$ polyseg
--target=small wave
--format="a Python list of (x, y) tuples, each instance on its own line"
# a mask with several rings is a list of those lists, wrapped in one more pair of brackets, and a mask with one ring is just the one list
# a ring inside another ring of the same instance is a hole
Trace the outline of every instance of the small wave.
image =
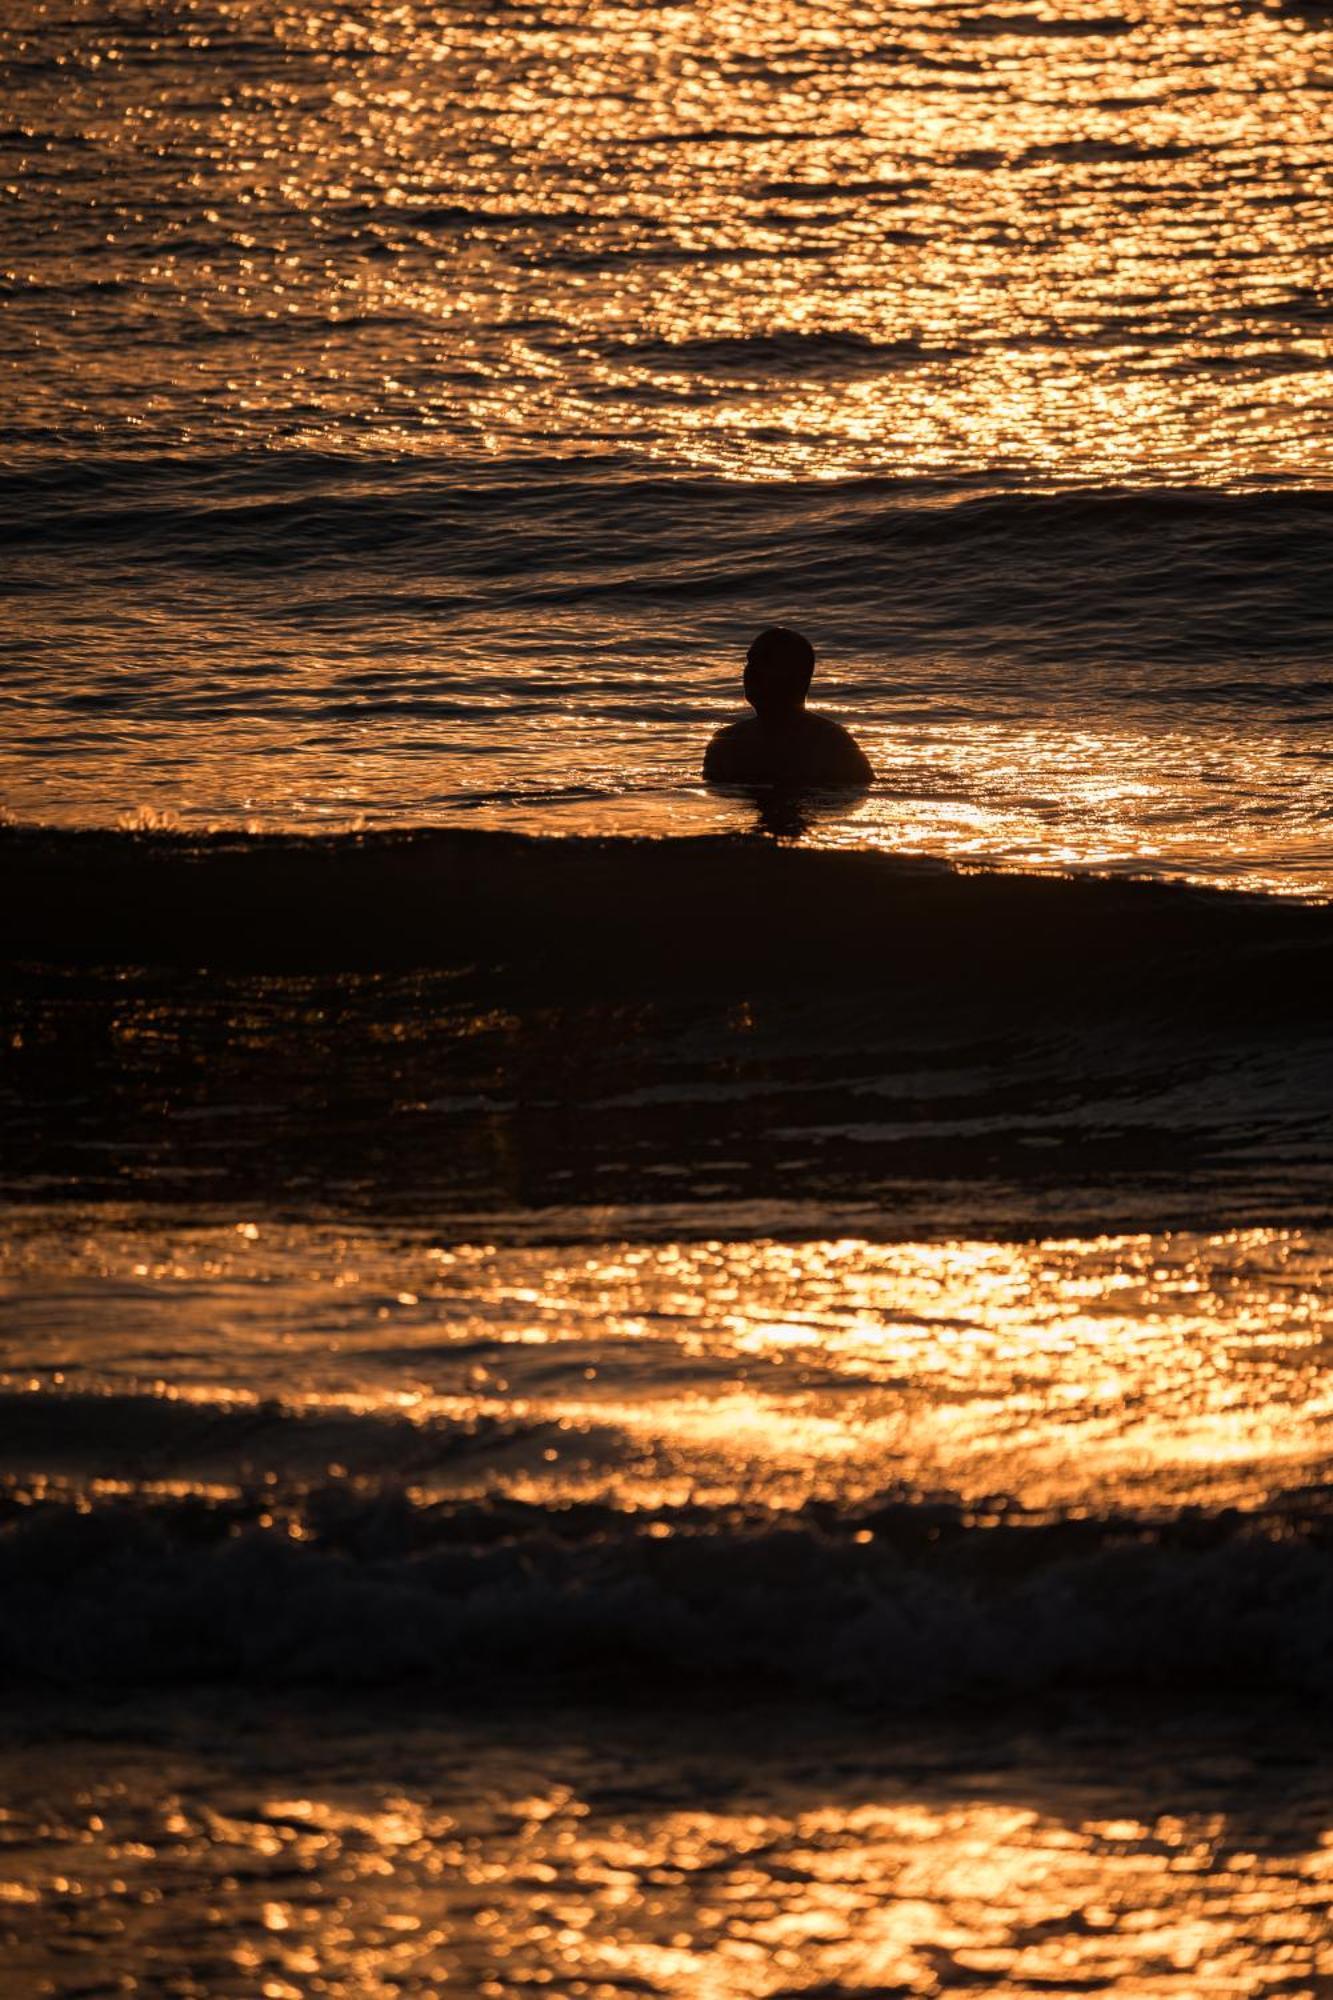
[(951, 1503), (892, 1499), (847, 1517), (733, 1520), (693, 1512), (624, 1517), (605, 1504), (549, 1510), (502, 1500), (418, 1507), (404, 1494), (333, 1487), (308, 1495), (300, 1519), (275, 1517), (267, 1500), (147, 1502), (144, 1498), (17, 1507), (0, 1536), (0, 1674), (84, 1686), (236, 1680), (262, 1685), (422, 1683), (443, 1693), (553, 1690), (577, 1680), (631, 1696), (668, 1688), (770, 1690), (885, 1705), (1028, 1697), (1059, 1689), (1285, 1692), (1324, 1699), (1333, 1667), (1333, 1571), (1324, 1516), (1222, 1517), (980, 1522)]
[(970, 37), (1094, 38), (1113, 37), (1130, 33), (1135, 24), (1127, 15), (1113, 14), (1063, 19), (1053, 15), (1028, 12), (984, 12), (961, 19), (958, 32)]
[(1164, 705), (1181, 705), (1196, 713), (1211, 705), (1233, 718), (1239, 712), (1256, 711), (1271, 717), (1288, 716), (1321, 720), (1333, 705), (1333, 677), (1294, 675), (1283, 678), (1255, 677), (1244, 679), (1194, 679), (1178, 682), (1157, 682), (1149, 689), (1126, 689), (1122, 698)]
[(1016, 164), (1022, 166), (1049, 162), (1075, 164), (1131, 164), (1167, 161), (1190, 157), (1195, 148), (1181, 143), (1122, 140), (1098, 140), (1083, 138), (1079, 139), (1054, 141), (1029, 147), (1017, 156)]
[(1333, 492), (1321, 489), (1276, 488), (1240, 494), (1199, 487), (1075, 489), (1060, 493), (1018, 492), (963, 499), (954, 507), (892, 510), (884, 521), (890, 532), (922, 542), (1000, 537), (1039, 540), (1043, 545), (1102, 533), (1109, 539), (1176, 527), (1213, 531), (1222, 526), (1241, 537), (1261, 528), (1278, 529), (1291, 525), (1326, 528), (1333, 515)]
[[(555, 560), (580, 592), (595, 581), (610, 589), (669, 564), (673, 591), (682, 568), (704, 559), (719, 588), (801, 568), (815, 588), (828, 552), (828, 583), (845, 590), (847, 560), (855, 556), (862, 596), (883, 580), (867, 564), (911, 557), (911, 595), (960, 584), (955, 568), (936, 579), (923, 557), (969, 563), (971, 582), (999, 581), (1017, 553), (1041, 565), (1051, 591), (1077, 563), (1080, 589), (1101, 582), (1101, 591), (1141, 592), (1147, 570), (1162, 600), (1187, 611), (1198, 579), (1189, 562), (1195, 557), (1242, 589), (1261, 577), (1267, 592), (1313, 593), (1326, 622), (1326, 554), (1333, 490), (1279, 487), (1240, 493), (1202, 488), (1094, 488), (993, 492), (885, 479), (768, 484), (646, 474), (628, 463), (529, 462), (521, 470), (451, 463), (449, 470), (278, 452), (267, 456), (148, 462), (77, 460), (0, 472), (0, 542), (21, 553), (151, 551), (155, 561), (204, 566), (336, 564), (367, 555), (397, 571), (429, 560), (432, 575), (453, 578), (520, 578)], [(613, 351), (653, 369), (688, 371), (909, 366), (943, 352), (913, 339), (879, 343), (851, 335), (778, 333), (753, 339), (627, 343)]]
[(885, 341), (842, 330), (811, 332), (780, 330), (768, 334), (675, 341), (624, 342), (605, 349), (610, 357), (625, 357), (652, 367), (676, 370), (703, 369), (727, 374), (748, 371), (815, 373), (875, 371), (948, 358), (960, 350), (940, 347), (911, 337)]
[(887, 977), (923, 993), (968, 982), (985, 963), (990, 997), (1040, 991), (1120, 1006), (1140, 994), (1150, 965), (1149, 1004), (1162, 1007), (1173, 992), (1205, 1005), (1210, 979), (1224, 977), (1213, 1004), (1319, 1005), (1333, 944), (1328, 912), (1318, 907), (1145, 881), (957, 871), (944, 863), (896, 860), (874, 851), (789, 850), (752, 836), (551, 838), (463, 828), (318, 836), (43, 829), (0, 826), (9, 954), (42, 962), (131, 962), (269, 969), (488, 966), (561, 981), (715, 983), (733, 974), (824, 984)]
[(425, 1473), (544, 1433), (546, 1424), (488, 1416), (408, 1418), (397, 1414), (295, 1409), (270, 1400), (221, 1404), (184, 1397), (122, 1393), (45, 1393), (0, 1391), (0, 1415), (9, 1463), (37, 1463), (47, 1470), (92, 1468), (100, 1475), (152, 1469), (157, 1477), (205, 1465), (249, 1476), (304, 1465), (322, 1468), (334, 1459), (367, 1470)]
[[(571, 208), (550, 210), (527, 207), (483, 207), (462, 204), (422, 205), (387, 208), (363, 207), (342, 213), (353, 213), (364, 219), (390, 225), (395, 234), (413, 230), (476, 229), (484, 232), (529, 229), (587, 229), (602, 226), (603, 218), (593, 211)], [(649, 218), (637, 216), (628, 219), (638, 228), (658, 226)], [(627, 219), (618, 215), (614, 219), (618, 224)]]
[[(1151, 705), (1159, 670), (1191, 664), (1204, 679), (1311, 679), (1323, 671), (1329, 611), (1327, 549), (1333, 492), (1284, 488), (1244, 494), (1178, 489), (959, 494), (880, 480), (783, 485), (647, 476), (623, 466), (483, 469), (362, 465), (277, 454), (266, 466), (244, 458), (188, 465), (69, 467), (0, 475), (0, 537), (12, 550), (6, 589), (36, 597), (32, 615), (46, 619), (54, 574), (75, 616), (126, 621), (125, 578), (149, 562), (149, 602), (178, 619), (182, 586), (243, 587), (258, 627), (364, 635), (368, 619), (480, 621), (486, 646), (499, 605), (510, 627), (576, 608), (579, 620), (650, 629), (664, 605), (684, 614), (674, 656), (688, 674), (724, 619), (732, 632), (793, 595), (818, 606), (832, 642), (874, 656), (968, 660), (978, 694), (1043, 707), (1052, 679), (1105, 694), (1107, 669), (1127, 669), (1137, 703)], [(661, 349), (662, 368), (687, 368), (677, 353)], [(837, 366), (885, 361), (853, 352)], [(76, 680), (91, 678), (81, 651)]]

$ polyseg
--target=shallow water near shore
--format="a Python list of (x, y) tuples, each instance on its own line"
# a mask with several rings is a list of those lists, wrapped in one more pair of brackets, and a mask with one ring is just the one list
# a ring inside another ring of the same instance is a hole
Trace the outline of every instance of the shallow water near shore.
[[(1300, 900), (920, 868), (763, 842), (549, 842), (495, 834), (296, 839), (9, 832), (8, 898), (23, 956), (7, 973), (5, 1331), (0, 1356), (0, 1662), (16, 1723), (4, 1753), (6, 1961), (39, 1993), (76, 1993), (85, 1966), (181, 1996), (462, 1990), (748, 1995), (1104, 1991), (1139, 2000), (1319, 1990), (1327, 1967), (1327, 1691), (1333, 1660), (1329, 1423), (1328, 911)], [(744, 912), (751, 928), (698, 929), (699, 910)]]
[[(1134, 2000), (1319, 1993), (1328, 1977), (1328, 1743), (1278, 1717), (1261, 1715), (1200, 1714), (1189, 1729), (1151, 1709), (905, 1729), (849, 1724), (811, 1706), (659, 1716), (559, 1708), (541, 1719), (437, 1718), (399, 1709), (391, 1722), (317, 1699), (259, 1705), (234, 1698), (188, 1707), (159, 1702), (151, 1725), (113, 1708), (70, 1716), (53, 1703), (20, 1712), (0, 1760), (7, 1797), (0, 1924), (11, 1974), (33, 1993), (74, 1990), (87, 1976), (166, 1992), (377, 1999), (394, 1993), (506, 1995), (538, 1988), (599, 2000), (645, 1991), (752, 2000), (798, 1995), (1098, 1992)], [(60, 1912), (66, 1983), (51, 1980), (42, 1927)]]
[(702, 1236), (582, 1235), (525, 1246), (422, 1232), (186, 1219), (157, 1209), (18, 1218), (0, 1380), (6, 1427), (4, 1578), (10, 1613), (2, 1658), (10, 1673), (102, 1687), (212, 1678), (465, 1689), (590, 1678), (623, 1695), (736, 1682), (891, 1706), (1084, 1688), (1318, 1692), (1333, 1660), (1324, 1433), (1329, 1416), (1328, 1232), (1264, 1231), (1013, 1244)]

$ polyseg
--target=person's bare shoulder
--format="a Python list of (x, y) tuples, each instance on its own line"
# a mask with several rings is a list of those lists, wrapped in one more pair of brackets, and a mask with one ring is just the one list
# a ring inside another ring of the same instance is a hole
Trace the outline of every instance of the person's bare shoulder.
[(873, 782), (873, 770), (851, 734), (832, 719), (806, 711), (791, 727), (767, 730), (759, 719), (744, 719), (718, 730), (707, 747), (703, 768), (705, 783), (775, 784), (801, 787), (863, 787)]
[(807, 712), (806, 720), (811, 732), (812, 743), (817, 744), (817, 760), (823, 781), (834, 784), (867, 785), (873, 781), (874, 773), (867, 757), (849, 731), (830, 717)]
[(718, 729), (706, 748), (702, 775), (707, 782), (745, 782), (753, 777), (754, 746), (759, 726), (751, 719), (744, 719)]

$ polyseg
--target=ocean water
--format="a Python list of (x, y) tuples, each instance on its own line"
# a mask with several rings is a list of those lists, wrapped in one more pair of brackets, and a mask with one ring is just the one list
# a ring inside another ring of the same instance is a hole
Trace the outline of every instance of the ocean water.
[(736, 708), (742, 649), (764, 622), (806, 626), (821, 653), (823, 698), (863, 735), (880, 779), (867, 801), (822, 823), (823, 840), (1026, 866), (1141, 869), (1320, 895), (1333, 883), (1329, 838), (1330, 98), (1333, 28), (1320, 8), (1174, 0), (993, 10), (942, 5), (445, 7), (238, 0), (117, 9), (18, 3), (2, 30), (5, 99), (0, 527), (7, 543), (2, 804), (18, 820), (307, 826), (445, 823), (653, 835), (749, 826), (748, 803), (705, 794), (696, 778), (707, 730)]
[[(713, 2000), (1102, 1993), (1126, 2000), (1318, 1999), (1329, 1989), (1333, 986), (1330, 630), (1333, 16), (1313, 4), (661, 5), (12, 0), (0, 25), (0, 592), (0, 1115), (0, 1682), (0, 1946), (6, 1995), (139, 1991), (193, 2000), (653, 1994)], [(708, 732), (736, 710), (744, 645), (774, 619), (806, 628), (821, 653), (817, 695), (864, 740), (877, 780), (860, 799), (707, 792), (697, 776)]]
[(305, 1698), (262, 1713), (235, 1696), (187, 1712), (162, 1698), (132, 1745), (86, 1729), (71, 1739), (58, 1705), (30, 1717), (24, 1749), (5, 1759), (16, 1807), (7, 1826), (7, 1865), (23, 1870), (7, 1905), (8, 1969), (22, 1991), (50, 1991), (34, 1877), (58, 1874), (65, 1912), (95, 1936), (100, 1978), (229, 1996), (469, 1992), (494, 2000), (536, 1988), (582, 1996), (694, 1991), (708, 1996), (1124, 1993), (1145, 1996), (1319, 1993), (1327, 1949), (1327, 1762), (1312, 1758), (1308, 1734), (1250, 1718), (1245, 1740), (1224, 1756), (1209, 1735), (1148, 1714), (1131, 1735), (1097, 1724), (1005, 1734), (973, 1721), (942, 1739), (928, 1727), (866, 1732), (805, 1711), (702, 1712), (664, 1724), (583, 1710), (580, 1749), (535, 1716), (487, 1729), (402, 1708), (370, 1730), (363, 1710)]

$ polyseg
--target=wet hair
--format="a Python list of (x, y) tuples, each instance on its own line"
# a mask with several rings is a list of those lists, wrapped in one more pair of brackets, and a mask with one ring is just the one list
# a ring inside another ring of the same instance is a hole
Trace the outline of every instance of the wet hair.
[(801, 708), (809, 689), (815, 665), (814, 651), (806, 637), (788, 627), (771, 627), (759, 633), (748, 650), (743, 684), (746, 698), (761, 717), (766, 712), (778, 715)]

